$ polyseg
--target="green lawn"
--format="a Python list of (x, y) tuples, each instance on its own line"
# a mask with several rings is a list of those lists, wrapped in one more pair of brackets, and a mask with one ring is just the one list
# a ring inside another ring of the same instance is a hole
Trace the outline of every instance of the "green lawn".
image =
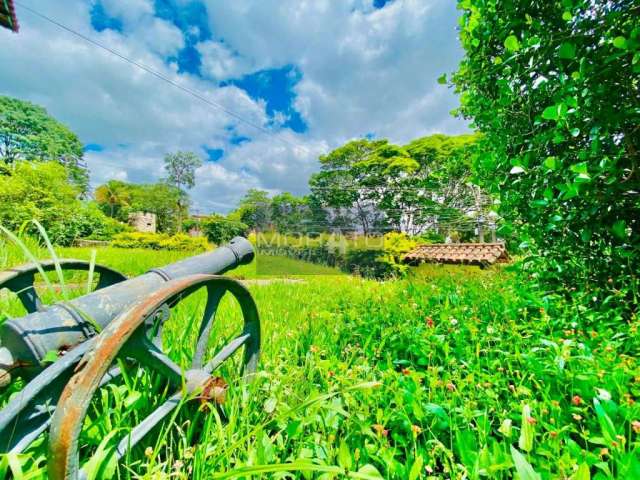
[[(286, 274), (299, 280), (294, 282), (248, 282), (261, 313), (263, 344), (259, 373), (250, 387), (239, 386), (233, 363), (217, 372), (231, 385), (221, 410), (200, 408), (197, 401), (183, 406), (176, 417), (145, 439), (117, 469), (122, 478), (251, 478), (266, 477), (345, 478), (513, 478), (518, 470), (521, 480), (539, 478), (640, 478), (639, 442), (640, 410), (634, 400), (640, 396), (638, 321), (627, 324), (590, 321), (588, 315), (561, 303), (551, 303), (534, 294), (523, 280), (501, 268), (423, 266), (407, 279), (381, 282), (344, 275), (303, 275), (315, 268), (289, 259)], [(108, 465), (109, 445), (168, 395), (159, 378), (132, 368), (129, 382), (116, 383), (97, 398), (81, 439), (85, 461), (103, 442), (104, 465)], [(190, 355), (195, 332), (184, 327), (202, 310), (203, 294), (197, 294), (178, 306), (165, 328), (164, 339), (173, 359), (182, 361)], [(133, 275), (180, 257), (172, 252), (99, 250), (98, 260)], [(237, 329), (238, 307), (230, 300), (222, 303), (210, 346), (212, 351)], [(42, 441), (18, 460), (36, 478), (43, 478), (46, 448)], [(248, 266), (233, 273), (242, 278), (256, 278), (262, 269)], [(63, 254), (88, 259), (87, 249), (62, 249)], [(0, 312), (16, 308), (0, 300)], [(282, 264), (283, 259), (266, 259), (267, 263)], [(7, 470), (7, 460), (2, 460), (0, 472)], [(111, 478), (107, 467), (103, 478)]]

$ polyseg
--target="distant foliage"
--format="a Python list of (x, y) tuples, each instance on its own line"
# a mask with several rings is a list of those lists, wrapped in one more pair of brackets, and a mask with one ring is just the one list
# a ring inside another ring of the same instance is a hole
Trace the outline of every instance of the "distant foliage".
[(83, 153), (83, 145), (75, 134), (67, 127), (49, 115), (45, 109), (32, 103), (0, 95), (0, 159), (8, 164), (21, 160), (38, 161), (57, 161), (65, 167), (71, 181), (80, 189), (80, 193), (85, 194), (88, 190), (89, 179), (87, 170), (81, 164)]
[[(595, 2), (588, 0), (537, 1), (458, 0), (462, 12), (460, 35), (466, 54), (453, 80), (461, 96), (460, 115), (473, 120), (483, 135), (476, 167), (485, 185), (501, 197), (502, 214), (510, 221), (507, 227), (516, 231), (525, 246), (530, 246), (535, 273), (546, 286), (567, 292), (577, 289), (585, 294), (585, 301), (596, 307), (624, 303), (625, 293), (640, 265), (640, 102), (640, 11), (636, 1)], [(636, 303), (628, 296), (629, 305)]]
[(167, 182), (181, 189), (192, 189), (195, 185), (195, 172), (197, 168), (201, 167), (203, 163), (201, 158), (193, 152), (182, 151), (168, 154), (164, 156), (165, 168), (168, 175)]
[(275, 233), (250, 234), (249, 239), (256, 247), (259, 253), (276, 256), (284, 256), (317, 264), (338, 268), (345, 272), (357, 274), (364, 277), (381, 278), (397, 277), (402, 276), (407, 272), (407, 266), (403, 264), (402, 260), (405, 254), (415, 247), (417, 241), (400, 232), (390, 232), (383, 236), (373, 237), (361, 237), (350, 239), (342, 235), (324, 234), (315, 237), (282, 235)]
[(17, 161), (0, 175), (0, 223), (10, 230), (19, 231), (24, 225), (28, 232), (36, 233), (35, 227), (30, 221), (36, 219), (45, 227), (52, 242), (61, 245), (69, 245), (76, 239), (107, 233), (106, 217), (94, 202), (83, 202), (78, 199), (78, 188), (68, 183), (66, 168), (55, 162), (36, 162)]
[(312, 176), (309, 183), (313, 196), (318, 199), (320, 205), (330, 212), (330, 226), (345, 231), (360, 231), (367, 234), (393, 230), (415, 235), (430, 231), (444, 233), (453, 226), (473, 230), (476, 223), (486, 223), (487, 206), (479, 187), (473, 184), (471, 161), (478, 138), (474, 135), (449, 136), (438, 134), (417, 139), (404, 146), (394, 145), (383, 139), (379, 140), (358, 139), (350, 142), (320, 157), (321, 171)]
[(203, 231), (209, 241), (217, 245), (225, 243), (237, 236), (246, 236), (248, 232), (248, 226), (241, 222), (232, 220), (219, 215), (212, 215), (206, 219), (202, 220), (200, 224)]
[(95, 189), (95, 197), (102, 210), (111, 217), (123, 222), (127, 222), (129, 213), (140, 211), (157, 214), (157, 224), (159, 232), (173, 233), (179, 230), (180, 220), (187, 212), (186, 203), (181, 201), (183, 194), (180, 189), (172, 185), (162, 182), (150, 184), (136, 184), (124, 182), (117, 180), (111, 180)]
[(191, 237), (185, 234), (177, 234), (172, 236), (165, 234), (160, 234), (137, 232), (128, 232), (115, 235), (111, 245), (120, 248), (145, 248), (157, 250), (178, 250), (198, 252), (207, 250), (209, 245), (206, 239), (202, 237)]

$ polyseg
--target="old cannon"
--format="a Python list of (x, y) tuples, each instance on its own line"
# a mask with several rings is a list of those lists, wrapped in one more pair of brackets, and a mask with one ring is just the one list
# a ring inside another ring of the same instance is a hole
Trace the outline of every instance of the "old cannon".
[[(216, 388), (226, 388), (213, 373), (243, 347), (240, 377), (245, 381), (255, 372), (260, 348), (260, 324), (255, 302), (243, 284), (221, 274), (239, 265), (251, 262), (254, 256), (253, 246), (245, 239), (237, 236), (228, 244), (213, 251), (189, 258), (131, 279), (109, 268), (76, 260), (64, 260), (27, 265), (0, 273), (0, 290), (6, 288), (16, 293), (29, 314), (21, 318), (6, 320), (0, 327), (0, 384), (5, 386), (14, 379), (21, 378), (27, 382), (23, 389), (16, 393), (0, 412), (0, 453), (22, 451), (49, 428), (48, 473), (52, 479), (83, 478), (79, 465), (78, 439), (94, 392), (122, 374), (120, 366), (134, 362), (156, 372), (173, 385), (175, 393), (136, 426), (117, 444), (116, 453), (118, 460), (179, 405), (185, 397), (206, 395)], [(186, 369), (175, 363), (162, 349), (162, 327), (174, 307), (194, 291), (206, 290), (207, 299), (197, 332), (190, 368)], [(46, 307), (38, 296), (34, 283), (37, 273), (56, 268), (75, 270), (92, 270), (100, 276), (95, 292)], [(244, 320), (239, 334), (210, 357), (209, 349), (215, 314), (221, 299), (228, 292), (238, 301)]]

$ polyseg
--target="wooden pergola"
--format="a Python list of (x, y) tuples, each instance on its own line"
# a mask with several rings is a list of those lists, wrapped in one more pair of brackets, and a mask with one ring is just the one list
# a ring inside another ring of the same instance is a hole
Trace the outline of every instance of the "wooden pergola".
[(0, 0), (0, 26), (4, 27), (17, 33), (19, 30), (19, 24), (16, 17), (14, 3), (13, 5), (13, 0)]
[(507, 262), (509, 259), (504, 243), (452, 243), (448, 244), (426, 244), (418, 246), (404, 256), (404, 263), (417, 264), (425, 262), (434, 263), (461, 264), (467, 264), (483, 266), (489, 265), (499, 262)]

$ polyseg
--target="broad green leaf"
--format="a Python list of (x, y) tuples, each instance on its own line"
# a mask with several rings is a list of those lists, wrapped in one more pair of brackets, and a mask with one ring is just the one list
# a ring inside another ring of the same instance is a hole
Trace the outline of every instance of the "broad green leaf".
[(440, 84), (446, 84), (447, 82), (446, 74), (442, 74), (439, 78), (438, 76), (437, 82)]
[(614, 221), (613, 227), (612, 225), (611, 229), (613, 233), (617, 238), (621, 240), (625, 240), (627, 238), (626, 223), (624, 220), (619, 220), (615, 222)]
[(350, 470), (352, 467), (352, 458), (347, 443), (344, 441), (342, 441), (339, 448), (338, 455), (338, 464), (346, 470)]
[(604, 410), (600, 402), (597, 398), (593, 398), (594, 407), (601, 429), (603, 436), (610, 446), (612, 443), (617, 441), (616, 436), (617, 432), (613, 423), (609, 417)]
[(570, 170), (575, 173), (578, 174), (588, 174), (588, 166), (587, 162), (581, 162), (570, 166)]
[(264, 411), (269, 414), (273, 413), (275, 411), (277, 403), (277, 399), (273, 397), (267, 399), (264, 404)]
[(43, 363), (53, 363), (57, 361), (59, 357), (57, 351), (53, 350), (48, 350), (45, 354), (41, 361)]
[(518, 38), (514, 35), (510, 35), (505, 39), (504, 44), (505, 48), (510, 51), (513, 52), (520, 50), (520, 44)]
[(574, 59), (576, 55), (576, 47), (573, 43), (567, 42), (565, 42), (561, 44), (558, 54), (560, 58), (567, 59)]
[(557, 157), (553, 156), (552, 156), (546, 158), (544, 162), (544, 166), (550, 170), (556, 170), (558, 166), (558, 164)]
[(372, 464), (367, 464), (360, 468), (357, 473), (351, 473), (349, 476), (356, 478), (367, 480), (381, 480), (384, 478), (376, 468)]
[(543, 111), (542, 116), (544, 119), (551, 120), (558, 120), (559, 116), (558, 115), (558, 107), (555, 105), (553, 105), (548, 107)]
[(534, 437), (535, 436), (534, 425), (528, 420), (531, 419), (531, 410), (529, 404), (524, 404), (522, 410), (521, 432), (518, 443), (520, 449), (529, 452), (533, 449)]
[(423, 462), (423, 457), (419, 455), (415, 458), (415, 459), (409, 473), (409, 480), (415, 480), (419, 479), (422, 472)]
[(614, 38), (613, 43), (614, 47), (621, 49), (626, 49), (627, 47), (627, 41), (625, 37), (623, 36), (618, 36)]
[(566, 21), (570, 21), (573, 19), (573, 15), (569, 11), (565, 11), (564, 13), (563, 11), (562, 19)]
[(591, 480), (590, 469), (587, 463), (582, 463), (579, 467), (575, 474), (571, 477), (571, 480)]
[(512, 458), (517, 472), (520, 480), (541, 480), (541, 476), (537, 473), (535, 471), (531, 465), (521, 453), (516, 449), (512, 446), (510, 446)]
[(552, 200), (554, 196), (553, 191), (551, 188), (546, 188), (543, 193), (544, 198), (548, 200)]
[(115, 445), (112, 444), (112, 440), (117, 434), (121, 432), (121, 429), (114, 429), (107, 434), (102, 440), (96, 451), (90, 459), (82, 467), (88, 480), (105, 479), (113, 478), (117, 464), (117, 459), (115, 455)]

